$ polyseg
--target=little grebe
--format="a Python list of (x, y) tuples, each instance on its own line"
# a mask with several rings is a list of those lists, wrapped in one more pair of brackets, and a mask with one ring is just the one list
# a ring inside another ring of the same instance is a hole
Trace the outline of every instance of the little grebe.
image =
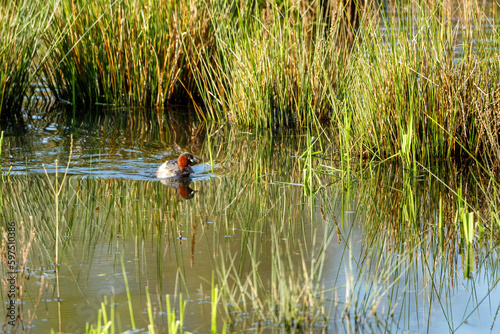
[(190, 164), (198, 162), (191, 153), (182, 153), (177, 160), (173, 160), (167, 161), (161, 165), (158, 169), (156, 173), (156, 177), (161, 179), (175, 177), (189, 177), (191, 173), (194, 173), (193, 169), (190, 166)]

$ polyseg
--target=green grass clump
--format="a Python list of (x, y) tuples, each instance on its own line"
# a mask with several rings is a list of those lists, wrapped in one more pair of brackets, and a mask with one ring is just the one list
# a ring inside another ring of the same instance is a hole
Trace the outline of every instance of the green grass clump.
[[(86, 333), (93, 334), (106, 334), (119, 332), (123, 332), (124, 327), (128, 331), (134, 331), (139, 329), (135, 326), (134, 316), (134, 312), (132, 307), (133, 301), (130, 295), (129, 285), (123, 261), (122, 258), (122, 267), (124, 278), (124, 282), (127, 292), (127, 297), (126, 304), (128, 304), (130, 312), (130, 325), (124, 325), (117, 310), (117, 303), (115, 303), (115, 295), (111, 296), (111, 301), (109, 304), (107, 296), (104, 296), (104, 302), (101, 303), (101, 307), (98, 311), (97, 322), (92, 324), (87, 322), (86, 327)], [(179, 315), (177, 320), (177, 312), (176, 308), (171, 306), (170, 295), (165, 295), (166, 304), (167, 332), (172, 334), (180, 332), (183, 333), (184, 315), (186, 303), (180, 293), (179, 300)], [(153, 316), (154, 311), (148, 285), (145, 288), (146, 303), (145, 308), (148, 314), (147, 325), (148, 333), (156, 333), (157, 328), (160, 331), (166, 329), (163, 325), (156, 326)]]
[(324, 24), (320, 15), (316, 15), (317, 5), (298, 5), (289, 1), (280, 3), (268, 2), (264, 5), (239, 5), (231, 1), (221, 1), (217, 6), (213, 6), (208, 9), (213, 28), (214, 47), (215, 51), (209, 54), (199, 52), (200, 65), (195, 73), (197, 87), (203, 100), (208, 116), (215, 119), (226, 119), (234, 123), (249, 126), (271, 127), (277, 125), (312, 124), (327, 116), (332, 105), (328, 95), (335, 86), (335, 79), (342, 68), (342, 57), (343, 51), (331, 46), (336, 40), (336, 23), (331, 27), (332, 34), (326, 34)]
[(411, 2), (404, 13), (382, 15), (380, 19), (385, 30), (380, 30), (380, 23), (364, 32), (372, 37), (361, 42), (349, 62), (348, 68), (351, 95), (345, 97), (349, 107), (346, 112), (334, 114), (334, 122), (342, 129), (347, 119), (352, 118), (354, 125), (351, 130), (351, 149), (357, 152), (368, 151), (381, 159), (400, 153), (403, 160), (417, 159), (427, 165), (434, 158), (467, 157), (486, 160), (497, 165), (500, 161), (498, 151), (499, 143), (497, 133), (500, 85), (494, 78), (500, 73), (500, 63), (497, 53), (499, 32), (486, 23), (498, 16), (496, 11), (486, 13), (477, 5), (461, 3), (453, 10), (442, 5), (418, 6), (418, 2)]
[[(42, 80), (54, 97), (74, 105), (93, 106), (97, 104), (161, 107), (172, 101), (194, 101), (199, 117), (230, 121), (238, 125), (268, 128), (280, 126), (316, 126), (327, 120), (333, 125), (345, 156), (362, 155), (381, 160), (398, 155), (408, 165), (417, 160), (426, 165), (434, 158), (475, 158), (498, 170), (500, 164), (499, 118), (500, 84), (496, 78), (500, 75), (499, 32), (494, 23), (498, 17), (498, 4), (487, 6), (473, 2), (406, 1), (383, 7), (371, 1), (359, 8), (356, 34), (344, 39), (349, 12), (339, 7), (326, 14), (321, 2), (297, 3), (292, 1), (245, 3), (224, 0), (206, 3), (198, 0), (182, 1), (141, 0), (130, 3), (120, 1), (92, 2), (77, 0), (44, 6), (40, 3), (2, 6), (2, 40), (1, 59), (2, 109), (20, 106), (30, 82)], [(36, 60), (43, 73), (30, 71), (37, 48), (43, 51)], [(38, 48), (42, 27), (44, 46)]]
[(25, 100), (32, 92), (33, 85), (37, 83), (35, 58), (42, 57), (39, 50), (42, 40), (41, 35), (43, 31), (50, 23), (50, 14), (53, 6), (52, 1), (46, 2), (21, 0), (23, 1), (5, 1), (0, 6), (0, 119), (14, 119), (20, 117), (23, 104)]
[(229, 121), (242, 126), (271, 127), (296, 125), (311, 126), (329, 120), (336, 130), (345, 156), (364, 155), (380, 160), (398, 155), (408, 165), (417, 160), (427, 166), (433, 158), (475, 158), (495, 169), (500, 167), (499, 117), (500, 91), (499, 31), (493, 23), (498, 19), (498, 4), (487, 6), (473, 2), (406, 1), (382, 7), (371, 1), (359, 8), (357, 34), (342, 39), (349, 14), (340, 7), (326, 14), (321, 2), (297, 3), (292, 1), (245, 3), (230, 1), (137, 1), (130, 3), (120, 1), (92, 2), (78, 0), (72, 2), (26, 3), (0, 6), (1, 25), (0, 74), (1, 109), (19, 110), (30, 85), (42, 80), (54, 97), (74, 105), (93, 106), (97, 104), (161, 107), (172, 101), (193, 101), (200, 117)]
[(447, 4), (415, 1), (407, 1), (394, 7), (365, 6), (357, 37), (352, 43), (340, 38), (342, 12), (327, 21), (317, 5), (303, 7), (291, 2), (267, 2), (261, 6), (241, 6), (229, 1), (222, 1), (208, 9), (213, 28), (214, 52), (200, 51), (195, 59), (201, 61), (194, 74), (198, 91), (203, 100), (207, 116), (216, 119), (225, 119), (243, 126), (273, 127), (287, 125), (316, 125), (328, 119), (337, 131), (344, 150), (351, 155), (363, 154), (380, 160), (399, 155), (408, 165), (415, 159), (426, 163), (435, 158), (470, 157), (498, 166), (500, 161), (500, 143), (497, 135), (500, 124), (496, 111), (500, 106), (498, 77), (500, 73), (500, 62), (497, 54), (499, 33), (493, 24), (498, 16), (497, 6), (485, 8), (476, 3)]
[[(187, 31), (201, 37), (206, 35), (207, 25), (203, 12), (197, 9), (202, 7), (195, 1), (140, 1), (128, 2), (118, 1), (94, 2), (79, 1), (64, 2), (54, 14), (54, 23), (46, 34), (46, 43), (57, 40), (50, 62), (44, 67), (45, 82), (55, 97), (73, 104), (91, 106), (99, 103), (134, 106), (163, 106), (166, 102), (176, 100), (186, 100), (188, 96), (184, 88), (192, 89), (193, 84), (186, 57), (192, 51), (183, 48), (181, 40)], [(193, 48), (198, 47), (198, 42), (193, 42)]]

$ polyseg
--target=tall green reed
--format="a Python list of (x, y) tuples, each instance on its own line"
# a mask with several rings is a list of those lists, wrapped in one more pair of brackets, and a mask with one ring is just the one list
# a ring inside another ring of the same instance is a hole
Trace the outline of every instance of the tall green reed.
[[(370, 34), (371, 38), (358, 44), (354, 56), (348, 65), (352, 92), (352, 111), (355, 122), (353, 137), (360, 138), (359, 146), (373, 151), (375, 155), (383, 159), (401, 151), (403, 160), (408, 160), (410, 144), (413, 152), (411, 157), (427, 164), (431, 159), (469, 156), (469, 151), (474, 156), (494, 162), (496, 152), (489, 147), (497, 147), (496, 140), (484, 134), (491, 130), (492, 123), (486, 121), (482, 115), (491, 113), (499, 104), (495, 97), (498, 86), (488, 78), (500, 69), (493, 61), (497, 57), (494, 52), (495, 47), (485, 41), (498, 36), (498, 31), (483, 23), (488, 17), (476, 3), (460, 3), (453, 13), (447, 4), (433, 3), (426, 5), (416, 2), (408, 2), (406, 11), (401, 11), (402, 7), (396, 7), (396, 13), (381, 12), (380, 18), (374, 17), (382, 23), (366, 22), (364, 34)], [(498, 12), (494, 11), (487, 14), (496, 16)], [(384, 29), (378, 31), (381, 24)]]
[(29, 1), (24, 0), (20, 1), (5, 1), (0, 6), (0, 119), (20, 119), (22, 108), (27, 98), (31, 97), (39, 86), (38, 69), (47, 49), (43, 44), (42, 34), (50, 26), (53, 12), (57, 6), (57, 1)]
[(55, 161), (55, 173), (54, 184), (51, 180), (44, 165), (43, 166), (48, 183), (50, 187), (50, 193), (53, 197), (55, 208), (55, 223), (56, 227), (55, 238), (55, 262), (56, 266), (59, 265), (59, 247), (60, 237), (59, 233), (60, 229), (60, 222), (59, 224), (60, 216), (60, 212), (59, 207), (60, 201), (59, 201), (61, 193), (65, 186), (65, 183), (71, 161), (73, 145), (73, 138), (71, 135), (70, 151), (66, 168), (61, 182), (59, 185), (58, 172), (58, 160)]
[[(194, 31), (203, 36), (208, 25), (204, 19), (203, 8), (197, 1), (184, 2), (180, 1), (138, 1), (131, 3), (116, 0), (96, 3), (83, 1), (64, 2), (54, 16), (54, 23), (45, 34), (46, 43), (57, 40), (50, 62), (44, 68), (45, 83), (55, 97), (73, 104), (92, 106), (99, 104), (155, 107), (163, 107), (167, 102), (177, 100), (186, 100), (187, 96), (185, 89), (192, 90), (193, 83), (186, 58), (191, 51), (183, 48), (181, 42), (185, 34)], [(195, 41), (194, 48), (199, 46)]]
[[(491, 239), (484, 238), (484, 232), (479, 232), (479, 226), (495, 235), (499, 229), (495, 220), (497, 209), (484, 203), (489, 196), (475, 185), (481, 175), (470, 169), (458, 169), (453, 163), (445, 166), (441, 163), (436, 165), (432, 173), (425, 169), (409, 170), (400, 164), (382, 164), (360, 172), (358, 182), (354, 183), (351, 195), (345, 195), (341, 207), (330, 199), (330, 189), (325, 188), (319, 201), (326, 221), (340, 221), (339, 243), (346, 244), (347, 260), (344, 310), (341, 317), (355, 327), (376, 324), (389, 328), (396, 322), (399, 328), (415, 326), (430, 326), (429, 318), (437, 312), (444, 312), (447, 324), (451, 328), (467, 321), (467, 317), (462, 318), (454, 313), (453, 304), (457, 281), (474, 288), (485, 274), (497, 285), (498, 275), (494, 264), (488, 259), (497, 257), (496, 252), (490, 252)], [(363, 235), (360, 249), (350, 241), (351, 232), (344, 229), (351, 224), (358, 225)], [(428, 314), (418, 314), (416, 320), (414, 309), (428, 308)], [(477, 225), (462, 223), (471, 216), (470, 212), (474, 212), (474, 221)], [(483, 184), (490, 184), (488, 175), (480, 170)], [(339, 210), (352, 212), (348, 215), (338, 214)], [(464, 235), (472, 236), (469, 244)], [(461, 176), (463, 182), (457, 179), (457, 175)], [(461, 273), (467, 280), (463, 282)]]
[[(196, 105), (195, 109), (201, 118), (224, 119), (241, 125), (269, 127), (285, 125), (312, 125), (318, 127), (321, 121), (330, 120), (343, 141), (342, 150), (347, 154), (370, 156), (382, 160), (398, 154), (405, 160), (413, 159), (427, 162), (431, 159), (472, 156), (487, 161), (489, 167), (497, 168), (500, 160), (500, 145), (495, 135), (499, 126), (494, 112), (498, 106), (498, 87), (494, 74), (499, 72), (498, 57), (494, 51), (498, 46), (498, 29), (488, 23), (499, 15), (495, 4), (488, 9), (474, 2), (461, 3), (407, 1), (394, 7), (366, 6), (356, 38), (348, 44), (338, 37), (343, 24), (341, 11), (335, 17), (325, 18), (318, 3), (272, 2), (242, 4), (231, 1), (208, 3), (193, 0), (187, 3), (154, 1), (129, 4), (116, 0), (98, 4), (79, 1), (44, 7), (53, 15), (53, 23), (44, 33), (45, 49), (50, 56), (40, 56), (44, 82), (55, 97), (73, 104), (95, 105), (101, 103), (121, 105), (162, 106), (176, 99), (191, 99)], [(16, 53), (4, 51), (3, 56)]]
[[(305, 7), (289, 2), (250, 6), (222, 1), (207, 9), (213, 30), (214, 44), (198, 50), (194, 78), (208, 118), (223, 119), (245, 126), (319, 125), (320, 121), (329, 120), (338, 131), (339, 137), (348, 141), (342, 144), (345, 154), (362, 156), (383, 160), (398, 155), (408, 163), (418, 161), (428, 163), (431, 159), (472, 156), (485, 160), (493, 167), (498, 164), (498, 142), (494, 134), (498, 123), (493, 115), (498, 106), (497, 92), (499, 88), (491, 74), (500, 72), (495, 52), (498, 30), (486, 23), (498, 16), (496, 5), (488, 11), (476, 3), (457, 3), (452, 11), (452, 3), (408, 1), (397, 5), (394, 10), (368, 5), (353, 45), (342, 44), (337, 37), (341, 20), (332, 20), (330, 27), (314, 6)], [(196, 34), (183, 41), (185, 48), (192, 48)]]
[[(149, 333), (154, 333), (158, 330), (166, 329), (170, 333), (184, 333), (183, 326), (185, 314), (186, 301), (184, 301), (181, 294), (179, 298), (179, 316), (177, 321), (177, 311), (175, 307), (172, 307), (170, 295), (166, 295), (165, 302), (166, 309), (167, 327), (155, 324), (154, 314), (155, 312), (151, 299), (151, 295), (149, 290), (149, 286), (145, 286), (146, 304), (146, 308), (148, 316), (147, 323), (147, 328)], [(98, 312), (96, 323), (92, 324), (87, 322), (86, 327), (86, 332), (93, 334), (104, 334), (120, 332), (127, 328), (121, 321), (119, 315), (115, 301), (115, 296), (110, 297), (112, 302), (108, 303), (107, 295), (104, 299)], [(127, 304), (129, 305), (131, 324), (131, 330), (136, 330), (134, 318), (134, 312), (131, 306), (133, 303), (130, 293), (130, 289), (123, 261), (122, 262), (122, 269), (124, 277), (124, 282), (127, 293)]]
[[(321, 280), (323, 267), (326, 259), (325, 254), (331, 236), (330, 227), (325, 227), (325, 231), (318, 232), (318, 242), (314, 237), (311, 245), (300, 247), (291, 240), (296, 232), (283, 226), (277, 226), (266, 232), (265, 238), (272, 243), (270, 259), (266, 259), (262, 257), (260, 245), (263, 241), (261, 236), (253, 231), (248, 231), (244, 236), (246, 246), (240, 256), (236, 256), (225, 253), (222, 248), (217, 256), (219, 260), (214, 263), (218, 284), (219, 305), (221, 316), (230, 324), (236, 325), (237, 319), (241, 314), (254, 313), (251, 322), (257, 321), (263, 325), (282, 326), (290, 330), (311, 330), (316, 327), (321, 328), (327, 326), (329, 314), (328, 308), (325, 304), (325, 292)], [(271, 278), (264, 274), (267, 270), (271, 270)], [(320, 249), (317, 253), (311, 250), (315, 248)]]
[(331, 103), (327, 95), (332, 89), (328, 86), (334, 84), (338, 71), (339, 53), (331, 52), (331, 39), (325, 37), (325, 29), (320, 15), (317, 22), (312, 18), (316, 6), (289, 2), (257, 4), (251, 6), (230, 1), (221, 1), (207, 9), (213, 28), (214, 47), (209, 55), (201, 49), (196, 59), (200, 61), (199, 69), (194, 73), (197, 87), (204, 102), (207, 115), (215, 119), (226, 119), (242, 125), (268, 127), (298, 124), (315, 124), (321, 119), (327, 116)]

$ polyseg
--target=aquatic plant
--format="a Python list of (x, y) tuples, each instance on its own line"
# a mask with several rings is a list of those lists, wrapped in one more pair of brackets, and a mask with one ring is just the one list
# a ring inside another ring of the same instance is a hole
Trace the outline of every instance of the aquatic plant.
[[(498, 31), (484, 23), (497, 15), (494, 6), (492, 11), (483, 11), (478, 4), (460, 2), (453, 12), (451, 5), (439, 4), (420, 5), (412, 1), (405, 7), (396, 7), (393, 14), (388, 13), (379, 17), (384, 29), (376, 31), (369, 30), (370, 40), (359, 43), (348, 65), (349, 80), (353, 98), (346, 96), (356, 125), (353, 129), (353, 138), (357, 138), (355, 145), (358, 151), (367, 150), (382, 160), (401, 151), (404, 160), (415, 159), (426, 165), (434, 158), (469, 157), (484, 159), (497, 165), (496, 149), (490, 149), (498, 146), (498, 139), (486, 135), (494, 124), (483, 117), (498, 108), (498, 92), (500, 87), (489, 79), (493, 73), (500, 73), (500, 67), (493, 50), (497, 47), (486, 41), (497, 40)], [(334, 122), (342, 127), (345, 121), (339, 117), (334, 117)], [(407, 149), (411, 141), (412, 153)]]
[(56, 5), (53, 1), (22, 0), (20, 1), (5, 1), (0, 4), (0, 120), (20, 120), (23, 104), (34, 93), (34, 89), (38, 84), (37, 70), (45, 55), (42, 36), (43, 32), (51, 23), (51, 15)]
[[(339, 300), (344, 309), (340, 315), (348, 327), (363, 328), (368, 324), (377, 324), (384, 328), (395, 322), (400, 326), (431, 326), (425, 314), (416, 319), (411, 300), (424, 304), (428, 308), (429, 316), (438, 310), (445, 313), (447, 325), (451, 329), (460, 327), (470, 316), (469, 310), (459, 319), (451, 317), (451, 301), (444, 297), (443, 291), (455, 291), (457, 284), (465, 284), (474, 290), (485, 270), (494, 275), (492, 286), (497, 287), (499, 280), (492, 261), (499, 256), (495, 251), (490, 252), (490, 245), (498, 242), (497, 207), (486, 202), (490, 195), (474, 185), (479, 178), (475, 171), (465, 168), (459, 169), (452, 164), (434, 166), (431, 173), (427, 169), (409, 170), (400, 164), (377, 164), (366, 170), (358, 171), (359, 180), (354, 184), (349, 196), (345, 196), (341, 204), (330, 201), (328, 188), (323, 189), (319, 201), (325, 221), (331, 221), (339, 225), (338, 239), (340, 244), (346, 245), (348, 267), (346, 271), (345, 301)], [(352, 243), (350, 230), (344, 227), (358, 222), (364, 236), (358, 247)], [(473, 212), (477, 225), (463, 223), (464, 216), (460, 217), (460, 212)], [(484, 301), (471, 296), (475, 301), (474, 311)], [(472, 236), (471, 243), (465, 240), (464, 235)], [(485, 181), (489, 184), (487, 174), (482, 172)], [(476, 249), (488, 249), (487, 254)]]
[(203, 6), (197, 1), (146, 1), (142, 0), (129, 3), (118, 1), (96, 2), (78, 1), (64, 2), (54, 14), (54, 22), (44, 35), (46, 43), (56, 42), (51, 55), (51, 61), (43, 67), (44, 83), (56, 98), (73, 105), (85, 105), (92, 108), (97, 104), (157, 107), (164, 107), (167, 102), (186, 100), (188, 96), (184, 89), (193, 90), (191, 71), (186, 59), (191, 51), (183, 47), (181, 41), (186, 33), (197, 36), (192, 48), (200, 48), (200, 42), (195, 41), (207, 38), (208, 25), (204, 18)]
[[(28, 86), (12, 83), (42, 81), (56, 99), (74, 105), (95, 106), (99, 104), (156, 107), (163, 107), (171, 101), (192, 101), (198, 117), (229, 121), (240, 126), (271, 128), (282, 126), (313, 126), (317, 129), (326, 122), (333, 126), (345, 157), (354, 155), (377, 160), (398, 156), (408, 164), (418, 161), (426, 165), (434, 158), (472, 158), (487, 164), (492, 171), (500, 168), (500, 143), (497, 135), (500, 124), (495, 111), (499, 109), (498, 56), (498, 30), (493, 23), (498, 18), (498, 5), (473, 2), (440, 2), (411, 0), (380, 6), (375, 2), (365, 2), (353, 23), (356, 33), (345, 39), (346, 8), (339, 7), (326, 15), (321, 2), (266, 1), (248, 4), (231, 1), (139, 1), (129, 4), (116, 0), (103, 3), (79, 1), (43, 4), (1, 6), (4, 14), (2, 61), (3, 74), (15, 69), (16, 75), (3, 75), (2, 106), (20, 105)], [(42, 68), (44, 72), (31, 71), (35, 48), (39, 53), (36, 68)], [(42, 28), (44, 46), (37, 49)], [(31, 30), (23, 21), (37, 26)], [(17, 45), (24, 45), (20, 57)], [(19, 15), (24, 9), (29, 15)]]
[[(493, 78), (500, 73), (497, 50), (499, 32), (492, 23), (498, 15), (497, 4), (486, 8), (475, 2), (452, 3), (407, 1), (385, 8), (367, 5), (354, 43), (347, 45), (338, 41), (339, 19), (326, 24), (314, 5), (303, 8), (290, 2), (267, 3), (265, 7), (245, 6), (223, 1), (207, 9), (212, 20), (214, 45), (210, 54), (201, 49), (195, 59), (198, 67), (194, 73), (197, 89), (204, 103), (205, 112), (209, 118), (228, 120), (241, 126), (273, 127), (298, 125), (317, 126), (327, 120), (337, 129), (343, 151), (349, 156), (355, 155), (382, 160), (398, 155), (409, 164), (417, 160), (426, 164), (432, 159), (453, 157), (464, 159), (472, 156), (497, 168), (500, 161), (496, 111), (499, 107), (499, 84)], [(189, 39), (184, 39), (185, 47), (194, 47)]]
[[(329, 28), (325, 28), (322, 16), (317, 14), (317, 3), (294, 3), (287, 1), (280, 3), (271, 2), (255, 5), (247, 5), (229, 1), (221, 1), (207, 9), (213, 28), (214, 47), (209, 55), (201, 49), (196, 58), (200, 65), (194, 74), (196, 85), (204, 104), (204, 109), (208, 116), (215, 119), (225, 119), (241, 125), (266, 127), (313, 124), (327, 116), (332, 105), (327, 97), (333, 89), (338, 73), (341, 69), (343, 51), (332, 53), (330, 46), (334, 39), (333, 34), (325, 37)], [(185, 46), (191, 46), (191, 39), (185, 39)], [(337, 22), (330, 28), (333, 32)]]
[[(122, 258), (122, 269), (127, 295), (127, 303), (129, 306), (130, 318), (131, 320), (130, 329), (121, 322), (115, 301), (115, 296), (111, 296), (111, 301), (109, 304), (107, 296), (104, 296), (104, 300), (101, 304), (101, 307), (98, 311), (97, 320), (94, 324), (86, 323), (86, 333), (95, 334), (103, 334), (127, 331), (128, 330), (138, 330), (135, 325), (134, 316), (134, 312), (132, 307), (133, 301), (130, 294), (130, 289), (124, 264)], [(177, 311), (175, 307), (172, 307), (170, 295), (165, 296), (166, 304), (167, 332), (174, 334), (179, 332), (183, 334), (183, 322), (186, 303), (180, 293), (179, 300), (179, 318), (177, 321)], [(151, 295), (149, 291), (149, 286), (145, 286), (146, 303), (146, 307), (148, 318), (147, 328), (149, 333), (155, 333), (158, 326), (160, 330), (166, 327), (155, 325), (153, 305), (151, 301)]]

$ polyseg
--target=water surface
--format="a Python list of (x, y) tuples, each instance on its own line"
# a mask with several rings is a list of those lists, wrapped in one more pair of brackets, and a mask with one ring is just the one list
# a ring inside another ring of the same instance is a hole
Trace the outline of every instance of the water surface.
[[(302, 318), (311, 319), (306, 328), (316, 331), (373, 332), (490, 332), (496, 328), (495, 317), (499, 304), (496, 244), (477, 243), (472, 251), (473, 265), (466, 259), (466, 247), (454, 235), (454, 205), (445, 203), (445, 225), (441, 231), (437, 230), (440, 198), (452, 203), (452, 194), (425, 170), (409, 176), (403, 168), (388, 164), (360, 168), (347, 176), (329, 167), (342, 165), (337, 159), (335, 142), (326, 135), (313, 145), (322, 147), (323, 153), (311, 160), (317, 171), (310, 188), (303, 187), (307, 160), (299, 158), (317, 134), (293, 130), (278, 132), (237, 130), (228, 125), (202, 123), (192, 114), (172, 111), (163, 116), (120, 110), (76, 120), (63, 114), (39, 115), (26, 121), (25, 128), (6, 128), (2, 154), (2, 222), (16, 222), (17, 259), (26, 267), (20, 269), (18, 277), (22, 290), (20, 314), (26, 331), (83, 333), (87, 324), (96, 324), (102, 303), (113, 306), (121, 330), (131, 329), (127, 285), (130, 292), (137, 332), (147, 332), (149, 322), (146, 292), (148, 287), (156, 332), (167, 332), (166, 299), (168, 294), (177, 309), (181, 293), (186, 303), (184, 330), (206, 334), (211, 330), (213, 290), (218, 287), (217, 328), (220, 333), (226, 321), (229, 331), (281, 332), (287, 328), (287, 308), (295, 325)], [(154, 178), (155, 169), (166, 159), (173, 159), (185, 150), (201, 157), (192, 182), (188, 185), (193, 191), (191, 198), (182, 197), (177, 188)], [(59, 221), (59, 288), (54, 264), (56, 226)], [(451, 166), (433, 171), (443, 179), (451, 172), (466, 177), (466, 173)], [(61, 184), (70, 154), (71, 159), (61, 193), (56, 199), (50, 185)], [(6, 306), (9, 300), (4, 292), (2, 302)]]

